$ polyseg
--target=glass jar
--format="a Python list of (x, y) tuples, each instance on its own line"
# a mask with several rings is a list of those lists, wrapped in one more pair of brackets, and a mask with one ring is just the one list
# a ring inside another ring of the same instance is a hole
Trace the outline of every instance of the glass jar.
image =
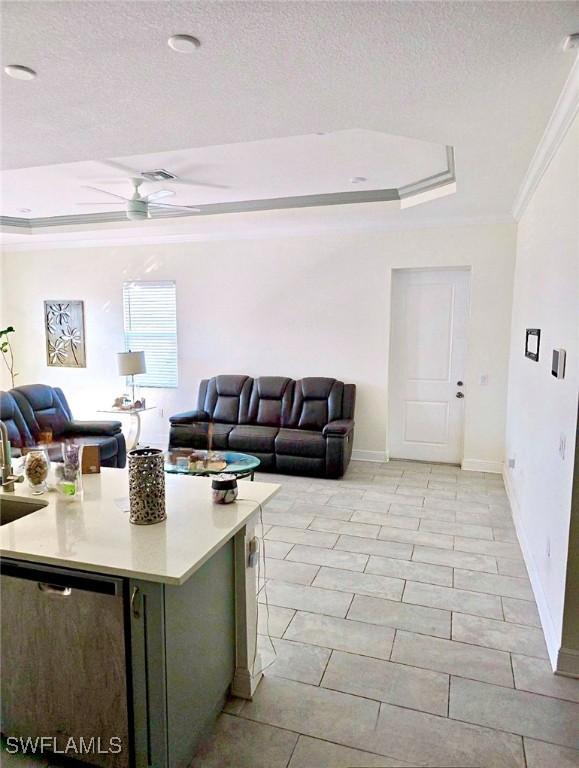
[(58, 474), (57, 490), (65, 496), (74, 497), (82, 490), (82, 476), (81, 472), (82, 452), (82, 445), (69, 442), (62, 443), (62, 456), (63, 462), (61, 470)]
[(24, 469), (25, 475), (31, 488), (32, 494), (39, 494), (44, 493), (47, 489), (47, 481), (50, 465), (47, 450), (37, 448), (30, 451), (26, 454)]

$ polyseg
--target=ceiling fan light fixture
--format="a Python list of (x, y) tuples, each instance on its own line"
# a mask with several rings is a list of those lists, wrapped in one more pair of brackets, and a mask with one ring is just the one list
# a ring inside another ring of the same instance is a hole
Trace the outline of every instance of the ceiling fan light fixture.
[(173, 50), (177, 52), (190, 54), (201, 46), (199, 39), (193, 36), (184, 34), (176, 34), (168, 38), (168, 44)]

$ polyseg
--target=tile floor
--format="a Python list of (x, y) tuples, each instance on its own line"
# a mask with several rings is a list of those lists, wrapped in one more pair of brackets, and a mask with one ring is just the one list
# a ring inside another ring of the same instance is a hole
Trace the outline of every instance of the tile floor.
[(267, 475), (258, 478), (281, 483), (283, 489), (263, 510), (264, 559), (261, 570), (259, 641), (264, 676), (253, 702), (230, 700), (212, 735), (193, 761), (193, 768), (338, 768), (400, 766), (440, 766), (474, 768), (574, 768), (579, 767), (579, 681), (552, 675), (534, 599), (517, 541), (502, 480), (496, 475), (468, 472), (447, 466), (395, 461), (385, 464), (352, 462), (346, 476), (338, 481)]
[[(516, 537), (501, 477), (444, 466), (395, 461), (385, 464), (353, 462), (341, 481), (267, 475), (258, 478), (281, 483), (283, 489), (263, 510), (264, 557), (259, 584), (266, 583), (269, 617), (264, 589), (260, 591), (259, 639), (264, 675), (253, 702), (230, 700), (213, 733), (194, 760), (192, 768), (347, 768), (430, 766), (473, 768), (579, 768), (579, 681), (552, 675), (534, 600)], [(2, 768), (28, 768), (33, 762), (3, 754)]]

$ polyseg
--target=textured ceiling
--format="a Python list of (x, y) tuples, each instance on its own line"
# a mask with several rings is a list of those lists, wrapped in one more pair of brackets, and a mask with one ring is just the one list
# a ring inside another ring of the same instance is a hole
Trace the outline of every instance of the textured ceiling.
[[(579, 4), (575, 2), (187, 2), (106, 1), (34, 2), (2, 2), (2, 64), (19, 63), (34, 67), (40, 75), (34, 82), (19, 82), (2, 75), (2, 167), (17, 168), (229, 144), (357, 128), (390, 133), (456, 147), (458, 194), (423, 206), (415, 216), (506, 216), (575, 56), (561, 50), (565, 35), (579, 30)], [(174, 53), (167, 45), (167, 37), (177, 32), (198, 35), (203, 46), (190, 56)], [(283, 161), (292, 168), (291, 151)], [(202, 171), (211, 175), (210, 163)]]

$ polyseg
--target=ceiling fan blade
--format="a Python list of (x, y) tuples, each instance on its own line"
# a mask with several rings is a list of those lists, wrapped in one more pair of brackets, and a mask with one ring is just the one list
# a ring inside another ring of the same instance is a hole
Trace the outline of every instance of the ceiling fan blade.
[(207, 182), (191, 179), (184, 179), (178, 176), (175, 179), (171, 180), (171, 183), (176, 183), (191, 186), (211, 188), (218, 189), (229, 189), (230, 187), (226, 185), (219, 184)]
[(125, 205), (125, 202), (109, 201), (107, 202), (77, 202), (76, 205), (87, 205), (91, 206), (100, 205), (108, 206), (113, 205)]
[(107, 159), (98, 161), (102, 164), (118, 170), (122, 172), (130, 177), (137, 177), (141, 175), (140, 172), (132, 168), (114, 160)]
[(175, 191), (166, 189), (160, 189), (162, 190), (155, 191), (151, 193), (146, 196), (147, 201), (151, 201), (150, 202), (164, 198), (175, 195)]
[(151, 202), (149, 205), (150, 208), (173, 209), (177, 209), (185, 211), (194, 212), (200, 212), (200, 208), (192, 206), (180, 205), (175, 205), (163, 203), (157, 203)]
[(118, 198), (126, 202), (130, 199), (102, 189), (87, 185), (82, 185), (82, 189), (88, 189), (99, 192), (99, 193)]

